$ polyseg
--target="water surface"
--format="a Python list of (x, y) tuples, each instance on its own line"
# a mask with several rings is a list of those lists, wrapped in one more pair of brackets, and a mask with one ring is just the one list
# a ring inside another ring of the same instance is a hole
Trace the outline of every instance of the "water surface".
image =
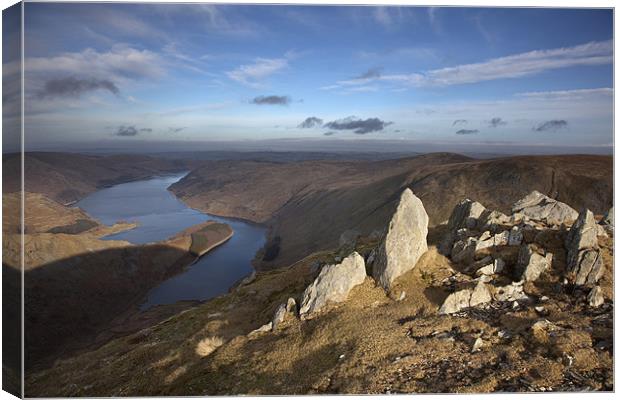
[(214, 216), (191, 209), (179, 200), (166, 188), (183, 177), (184, 173), (121, 184), (98, 191), (80, 201), (76, 205), (107, 226), (120, 221), (134, 221), (140, 223), (137, 228), (105, 237), (110, 240), (125, 240), (135, 244), (142, 244), (164, 240), (191, 226), (210, 220), (227, 223), (234, 231), (233, 236), (226, 242), (208, 253), (185, 271), (165, 281), (150, 291), (145, 302), (140, 308), (146, 309), (154, 305), (174, 303), (183, 300), (205, 300), (224, 293), (237, 281), (252, 272), (251, 260), (264, 243), (266, 231), (264, 227), (234, 219)]

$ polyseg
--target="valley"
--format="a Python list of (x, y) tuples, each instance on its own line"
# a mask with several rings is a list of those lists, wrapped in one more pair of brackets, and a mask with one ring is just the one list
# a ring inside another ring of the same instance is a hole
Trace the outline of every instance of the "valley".
[[(438, 313), (449, 295), (477, 282), (470, 263), (461, 262), (443, 250), (458, 204), (467, 198), (477, 200), (488, 209), (511, 216), (513, 204), (535, 190), (577, 210), (591, 209), (599, 223), (612, 205), (612, 157), (602, 156), (522, 156), (480, 159), (449, 153), (435, 153), (402, 158), (378, 160), (343, 159), (288, 161), (264, 160), (204, 160), (197, 156), (161, 159), (154, 156), (138, 158), (140, 167), (121, 161), (132, 157), (28, 154), (26, 158), (46, 163), (25, 194), (27, 395), (69, 396), (354, 393), (517, 391), (545, 388), (608, 390), (614, 386), (609, 371), (610, 314), (613, 310), (613, 231), (597, 238), (605, 270), (598, 284), (605, 300), (601, 307), (589, 307), (585, 290), (562, 284), (566, 268), (563, 243), (570, 226), (535, 225), (546, 234), (524, 239), (533, 246), (551, 246), (555, 255), (552, 268), (538, 280), (523, 285), (528, 301), (495, 300), (484, 310), (469, 309), (455, 316)], [(372, 260), (384, 237), (403, 191), (408, 188), (419, 198), (428, 216), (428, 250), (386, 290), (374, 282)], [(338, 304), (332, 303), (306, 320), (297, 314), (306, 289), (328, 265), (337, 265), (355, 251), (366, 265), (363, 279)], [(3, 269), (18, 268), (18, 219), (3, 219)], [(542, 316), (566, 332), (567, 344), (540, 342), (529, 330)], [(496, 275), (488, 285), (497, 287), (519, 280), (513, 276)], [(3, 192), (3, 208), (18, 205), (18, 192)], [(566, 371), (563, 351), (576, 360), (575, 378)], [(517, 263), (516, 247), (500, 253), (512, 265)], [(483, 351), (469, 351), (479, 337), (486, 343)], [(279, 310), (291, 301), (295, 304), (276, 321)], [(445, 370), (445, 379), (436, 380), (437, 369)], [(5, 188), (13, 188), (17, 183), (5, 180)], [(210, 253), (187, 268), (206, 251)], [(145, 373), (135, 374), (136, 364)], [(112, 169), (109, 160), (119, 161)]]

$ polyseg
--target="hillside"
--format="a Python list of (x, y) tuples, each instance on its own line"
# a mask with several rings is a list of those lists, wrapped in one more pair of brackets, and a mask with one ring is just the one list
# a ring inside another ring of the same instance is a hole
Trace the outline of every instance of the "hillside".
[[(363, 279), (350, 290), (344, 299), (330, 303), (307, 319), (295, 305), (278, 320), (279, 311), (294, 300), (299, 306), (311, 291), (305, 290), (338, 265), (340, 252), (317, 252), (288, 267), (258, 273), (255, 278), (220, 296), (134, 334), (110, 341), (100, 348), (56, 363), (53, 368), (30, 375), (26, 380), (27, 396), (41, 396), (254, 395), (423, 393), (473, 393), (501, 391), (556, 391), (613, 390), (613, 258), (613, 239), (605, 233), (593, 237), (605, 267), (596, 286), (602, 292), (601, 303), (593, 304), (586, 289), (566, 282), (567, 273), (565, 240), (572, 233), (564, 226), (551, 226), (513, 214), (512, 227), (498, 226), (492, 229), (522, 232), (519, 243), (484, 250), (482, 254), (505, 258), (508, 270), (478, 277), (472, 264), (460, 263), (439, 253), (437, 247), (448, 233), (446, 224), (429, 229), (427, 252), (386, 291), (362, 271)], [(553, 251), (553, 260), (539, 276), (514, 282), (520, 272), (514, 251), (533, 246)], [(459, 310), (443, 311), (450, 297), (474, 285), (493, 291), (480, 305), (462, 306)], [(379, 242), (366, 236), (356, 241), (353, 249), (367, 271)], [(482, 236), (487, 217), (479, 217), (469, 234)], [(390, 256), (399, 257), (401, 248)]]
[[(164, 173), (178, 172), (191, 169), (196, 163), (191, 161), (173, 160), (141, 155), (114, 155), (106, 156), (86, 155), (71, 153), (31, 152), (26, 154), (24, 162), (25, 170), (25, 188), (27, 192), (43, 194), (52, 199), (63, 204), (72, 203), (97, 190), (114, 184), (143, 179)], [(4, 154), (3, 159), (3, 194), (20, 191), (20, 154)]]
[(416, 157), (372, 162), (307, 161), (293, 164), (268, 162), (232, 161), (211, 162), (193, 171), (179, 182), (171, 186), (171, 191), (192, 207), (218, 215), (242, 218), (267, 224), (271, 228), (266, 248), (268, 256), (261, 255), (257, 261), (258, 268), (266, 269), (288, 265), (310, 253), (331, 248), (345, 230), (354, 229), (365, 235), (381, 228), (398, 193), (407, 186), (424, 201), (432, 226), (445, 221), (455, 204), (464, 197), (475, 198), (486, 206), (506, 212), (513, 201), (536, 189), (575, 208), (587, 207), (600, 215), (612, 205), (613, 191), (613, 159), (609, 156), (572, 155), (562, 156), (526, 156), (479, 160), (451, 153), (436, 153)]

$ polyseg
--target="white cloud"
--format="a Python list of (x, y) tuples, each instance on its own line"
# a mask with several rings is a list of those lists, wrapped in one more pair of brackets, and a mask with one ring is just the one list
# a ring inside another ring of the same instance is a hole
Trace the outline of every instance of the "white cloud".
[(81, 52), (67, 53), (51, 57), (34, 57), (26, 58), (24, 64), (26, 73), (43, 74), (57, 73), (83, 75), (109, 79), (116, 78), (120, 80), (126, 79), (157, 78), (163, 76), (165, 72), (162, 66), (163, 62), (158, 54), (147, 50), (138, 50), (124, 45), (116, 45), (106, 52), (101, 52), (91, 49), (87, 49)]
[(374, 81), (380, 81), (405, 85), (412, 87), (437, 86), (446, 86), (475, 83), (494, 80), (516, 78), (538, 74), (546, 71), (577, 66), (588, 66), (609, 64), (613, 62), (613, 42), (609, 41), (592, 42), (571, 47), (543, 50), (538, 50), (492, 59), (478, 63), (467, 64), (432, 70), (426, 72), (384, 75), (362, 80), (337, 81), (338, 87), (343, 85), (368, 84)]
[(613, 96), (613, 88), (594, 88), (592, 89), (579, 89), (569, 90), (551, 91), (529, 92), (519, 93), (515, 95), (519, 97), (542, 99), (569, 100), (574, 100), (600, 96), (603, 97)]
[(288, 60), (285, 58), (258, 58), (253, 62), (255, 63), (242, 65), (231, 71), (226, 72), (226, 75), (231, 79), (240, 83), (253, 87), (262, 87), (262, 80), (288, 67)]
[(537, 50), (493, 59), (483, 62), (432, 70), (422, 74), (418, 73), (385, 76), (381, 79), (398, 81), (415, 86), (447, 86), (510, 78), (516, 78), (540, 73), (550, 70), (578, 66), (610, 64), (613, 60), (613, 45), (611, 41), (592, 42), (576, 46), (546, 50)]

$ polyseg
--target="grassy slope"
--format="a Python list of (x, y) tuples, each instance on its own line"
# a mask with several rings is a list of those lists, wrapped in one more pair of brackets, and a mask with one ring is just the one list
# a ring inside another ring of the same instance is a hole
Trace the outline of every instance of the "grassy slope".
[[(278, 305), (290, 296), (298, 297), (315, 275), (311, 268), (316, 260), (329, 261), (334, 254), (329, 252), (313, 254), (288, 268), (259, 273), (255, 281), (228, 294), (186, 311), (139, 333), (112, 341), (97, 350), (57, 363), (53, 368), (28, 377), (26, 383), (27, 395), (67, 396), (152, 395), (357, 393), (404, 392), (474, 392), (527, 390), (531, 387), (551, 387), (555, 390), (569, 390), (568, 382), (580, 377), (580, 387), (609, 390), (613, 385), (611, 351), (596, 348), (595, 344), (613, 337), (609, 310), (605, 321), (596, 318), (600, 311), (588, 309), (583, 302), (584, 295), (554, 291), (555, 284), (561, 279), (562, 259), (538, 283), (526, 286), (527, 293), (539, 296), (543, 293), (551, 298), (544, 304), (549, 313), (546, 318), (562, 328), (562, 333), (551, 342), (533, 335), (530, 326), (541, 317), (531, 306), (520, 310), (502, 309), (474, 313), (468, 317), (440, 316), (435, 313), (449, 291), (441, 282), (457, 269), (432, 246), (415, 268), (400, 278), (390, 294), (375, 286), (370, 278), (353, 290), (346, 302), (303, 323), (289, 315), (281, 329), (274, 333), (247, 335), (254, 329), (269, 321)], [(602, 282), (607, 297), (612, 297), (611, 239), (601, 239), (607, 270)], [(201, 344), (221, 338), (223, 345), (205, 357)], [(482, 337), (486, 344), (480, 352), (470, 353), (475, 337)], [(569, 368), (563, 364), (562, 353), (572, 354), (575, 363)], [(501, 339), (497, 333), (506, 328), (514, 335), (509, 339)], [(436, 228), (430, 233), (434, 243), (442, 235)], [(450, 332), (455, 340), (440, 337), (442, 332)], [(404, 301), (396, 301), (402, 290), (407, 293)], [(365, 253), (371, 246), (363, 245), (357, 249)]]

